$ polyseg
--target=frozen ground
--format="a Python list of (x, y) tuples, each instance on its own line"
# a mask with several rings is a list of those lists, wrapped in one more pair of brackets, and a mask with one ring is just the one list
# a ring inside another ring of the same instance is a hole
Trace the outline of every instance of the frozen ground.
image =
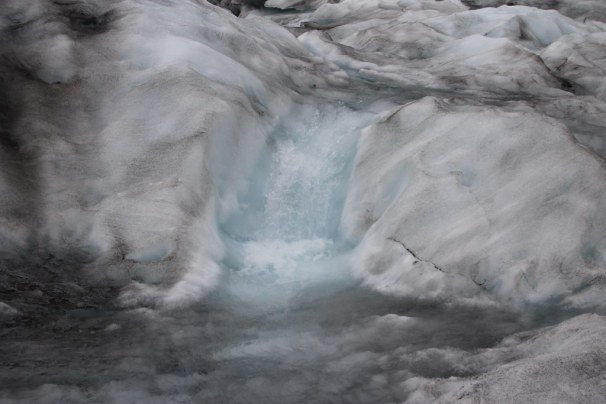
[(606, 272), (606, 22), (602, 1), (515, 1), (401, 0), (314, 0), (220, 1), (221, 8), (201, 0), (3, 1), (0, 12), (0, 403), (602, 403), (606, 394)]

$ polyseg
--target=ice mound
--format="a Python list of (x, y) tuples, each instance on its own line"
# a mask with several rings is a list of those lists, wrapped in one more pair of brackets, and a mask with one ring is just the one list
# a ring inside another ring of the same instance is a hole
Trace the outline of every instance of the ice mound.
[(568, 36), (559, 40), (541, 52), (541, 58), (554, 74), (569, 81), (575, 87), (577, 92), (581, 94), (594, 94), (602, 101), (606, 101), (606, 83), (604, 76), (606, 69), (606, 33), (599, 32), (586, 35), (577, 34)]
[(556, 11), (537, 10), (529, 7), (517, 6), (515, 7), (503, 7), (496, 9), (483, 9), (463, 12), (427, 19), (426, 24), (443, 33), (460, 38), (476, 34), (485, 35), (489, 37), (507, 37), (531, 48), (540, 48), (548, 45), (565, 35), (577, 32), (585, 33), (596, 29), (592, 25), (584, 24), (563, 16)]
[(493, 7), (517, 5), (536, 7), (542, 9), (554, 9), (566, 16), (581, 21), (593, 20), (600, 21), (606, 21), (606, 4), (599, 0), (560, 0), (556, 1), (534, 0), (462, 0), (462, 3), (472, 8)]
[(349, 237), (361, 240), (355, 260), (356, 269), (369, 285), (380, 290), (417, 299), (452, 301), (468, 298), (492, 298), (522, 306), (547, 304), (578, 308), (604, 307), (598, 296), (604, 283), (606, 239), (600, 229), (606, 225), (604, 167), (600, 160), (574, 142), (566, 128), (557, 122), (534, 113), (508, 113), (495, 108), (471, 108), (429, 98), (395, 108), (378, 123), (366, 129), (360, 141), (342, 224)]
[(494, 348), (480, 351), (473, 362), (496, 360), (509, 362), (474, 379), (453, 378), (435, 381), (421, 378), (410, 379), (403, 385), (411, 393), (405, 402), (406, 404), (433, 402), (440, 403), (509, 403), (520, 400), (526, 403), (562, 402), (573, 403), (600, 403), (606, 394), (606, 353), (602, 342), (606, 335), (606, 321), (604, 317), (593, 315), (582, 315), (555, 326), (532, 332), (525, 332), (508, 337)]
[[(603, 119), (605, 104), (602, 96), (600, 39), (606, 27), (604, 23), (590, 18), (570, 18), (558, 12), (563, 2), (545, 4), (523, 2), (518, 5), (489, 8), (465, 7), (472, 2), (446, 1), (393, 1), (369, 2), (350, 0), (332, 4), (327, 3), (304, 12), (267, 13), (263, 15), (288, 27), (310, 51), (334, 67), (342, 68), (352, 87), (364, 83), (374, 92), (381, 92), (386, 99), (400, 98), (397, 103), (427, 95), (464, 97), (482, 102), (502, 104), (508, 100), (527, 101), (529, 105), (508, 103), (507, 107), (516, 110), (523, 108), (538, 111), (564, 122), (572, 131), (575, 138), (601, 155), (606, 155)], [(590, 13), (592, 1), (578, 6)]]

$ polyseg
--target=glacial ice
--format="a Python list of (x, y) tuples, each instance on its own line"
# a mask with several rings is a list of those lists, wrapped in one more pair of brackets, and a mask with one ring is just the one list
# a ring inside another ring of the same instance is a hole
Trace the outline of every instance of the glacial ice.
[(541, 53), (541, 58), (554, 74), (569, 81), (578, 87), (580, 92), (597, 96), (601, 100), (606, 100), (606, 85), (603, 78), (606, 67), (606, 55), (605, 51), (606, 37), (603, 31), (586, 35), (570, 35), (545, 49)]
[(606, 267), (606, 106), (604, 77), (606, 10), (599, 0), (553, 2), (484, 0), (287, 0), (214, 2), (229, 10), (198, 0), (4, 0), (0, 10), (0, 403), (180, 403), (184, 402), (247, 403), (601, 402), (606, 394), (604, 271)]
[[(454, 301), (472, 296), (493, 295), (517, 305), (538, 304), (560, 300), (568, 306), (604, 304), (595, 298), (601, 288), (599, 279), (604, 257), (593, 253), (606, 250), (606, 238), (596, 229), (606, 225), (604, 212), (603, 164), (573, 142), (565, 127), (555, 121), (533, 113), (508, 113), (485, 107), (478, 108), (449, 104), (434, 98), (425, 98), (389, 112), (380, 122), (367, 128), (361, 138), (343, 219), (343, 228), (350, 237), (360, 239), (358, 270), (368, 274), (368, 282), (385, 291), (409, 296), (433, 299), (437, 297)], [(559, 162), (555, 170), (547, 161)]]
[[(429, 380), (425, 378), (413, 378), (404, 383), (406, 388), (413, 392), (406, 402), (414, 403), (437, 402), (441, 403), (456, 402), (466, 403), (485, 402), (512, 402), (517, 400), (529, 403), (558, 402), (576, 403), (581, 402), (597, 403), (603, 400), (604, 367), (598, 358), (604, 354), (603, 340), (604, 334), (604, 317), (585, 314), (564, 322), (556, 327), (549, 327), (534, 333), (522, 332), (506, 338), (496, 347), (478, 352), (474, 358), (466, 358), (460, 361), (464, 363), (475, 362), (486, 363), (507, 361), (508, 363), (484, 374), (474, 380)], [(562, 373), (568, 374), (566, 378), (561, 378)]]

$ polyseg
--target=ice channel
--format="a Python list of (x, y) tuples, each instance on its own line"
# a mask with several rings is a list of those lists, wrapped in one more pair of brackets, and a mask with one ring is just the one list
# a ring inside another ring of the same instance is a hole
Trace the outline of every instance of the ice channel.
[(300, 106), (280, 123), (269, 137), (267, 150), (263, 153), (250, 177), (248, 191), (241, 195), (236, 213), (225, 220), (222, 227), (228, 252), (224, 265), (228, 270), (227, 286), (230, 293), (249, 304), (271, 303), (285, 309), (289, 308), (286, 300), (310, 282), (344, 276), (342, 260), (348, 247), (340, 238), (339, 231), (340, 214), (343, 206), (357, 139), (360, 129), (371, 122), (373, 115), (367, 112), (356, 112), (343, 105)]
[[(218, 209), (218, 225), (226, 249), (217, 286), (194, 304), (162, 311), (146, 307), (97, 309), (84, 307), (67, 310), (49, 326), (16, 328), (5, 340), (4, 352), (19, 351), (19, 363), (11, 364), (1, 376), (10, 387), (0, 399), (0, 403), (256, 403), (378, 403), (414, 401), (414, 394), (436, 378), (461, 377), (445, 387), (456, 392), (467, 377), (481, 374), (521, 355), (517, 347), (526, 337), (510, 336), (531, 326), (523, 318), (498, 307), (460, 307), (433, 304), (382, 294), (365, 286), (352, 269), (355, 246), (345, 241), (340, 232), (341, 214), (361, 130), (381, 119), (381, 115), (343, 103), (314, 101), (297, 105), (275, 125), (247, 178), (229, 209)], [(216, 177), (219, 199), (233, 191), (233, 184)], [(237, 163), (227, 159), (216, 163), (228, 168)]]
[[(408, 389), (395, 380), (406, 380), (414, 374), (429, 377), (472, 374), (480, 369), (459, 363), (475, 349), (488, 346), (520, 328), (518, 320), (506, 313), (436, 309), (373, 292), (351, 274), (352, 246), (342, 239), (338, 227), (360, 130), (380, 118), (375, 113), (358, 111), (340, 103), (299, 106), (281, 121), (269, 138), (267, 148), (250, 174), (248, 190), (239, 195), (238, 208), (220, 224), (227, 252), (223, 264), (223, 276), (217, 288), (191, 309), (166, 319), (163, 332), (173, 349), (165, 355), (157, 355), (155, 361), (178, 360), (178, 368), (202, 380), (195, 381), (197, 397), (205, 402), (268, 403), (386, 402), (405, 399)], [(408, 354), (409, 360), (400, 360)]]

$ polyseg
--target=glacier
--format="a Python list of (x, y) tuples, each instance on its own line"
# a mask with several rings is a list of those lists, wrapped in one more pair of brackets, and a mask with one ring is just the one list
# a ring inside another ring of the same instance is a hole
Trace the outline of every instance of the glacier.
[(513, 403), (602, 403), (606, 395), (606, 164), (606, 9), (601, 1), (469, 0), (220, 0), (3, 0), (0, 11), (0, 403)]

